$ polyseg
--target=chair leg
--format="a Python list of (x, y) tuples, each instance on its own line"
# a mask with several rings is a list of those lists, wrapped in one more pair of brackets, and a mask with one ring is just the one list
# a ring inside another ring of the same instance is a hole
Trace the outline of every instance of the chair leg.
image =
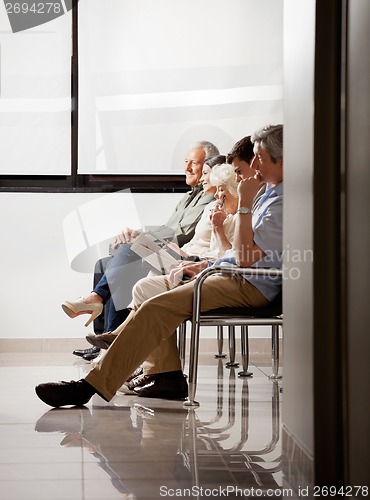
[(283, 377), (282, 376), (278, 374), (279, 366), (279, 326), (277, 325), (272, 325), (272, 374), (268, 377), (273, 380), (281, 379)]
[(218, 354), (214, 355), (216, 359), (220, 358), (224, 358), (227, 356), (222, 352), (223, 350), (223, 327), (219, 325), (218, 327), (217, 325), (217, 338)]
[(184, 404), (185, 407), (194, 407), (199, 406), (199, 403), (195, 401), (195, 397), (197, 384), (197, 371), (198, 367), (199, 345), (199, 333), (200, 327), (196, 321), (192, 321), (191, 334), (190, 347), (189, 366), (188, 389), (188, 400)]
[(242, 364), (243, 370), (239, 372), (238, 371), (238, 376), (243, 377), (252, 377), (253, 373), (249, 371), (248, 372), (249, 364), (249, 347), (248, 330), (248, 326), (246, 325), (241, 325), (241, 342), (242, 360)]
[(235, 362), (235, 326), (230, 326), (228, 327), (229, 335), (229, 353), (230, 361), (226, 363), (226, 367), (229, 368), (234, 367), (238, 367), (239, 363)]
[(185, 363), (186, 343), (186, 322), (183, 322), (178, 328), (178, 346), (179, 356), (181, 363), (182, 370), (184, 370)]

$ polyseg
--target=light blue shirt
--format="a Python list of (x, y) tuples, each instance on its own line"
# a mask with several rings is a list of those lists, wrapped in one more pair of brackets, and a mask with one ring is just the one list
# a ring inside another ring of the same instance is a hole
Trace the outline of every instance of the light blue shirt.
[[(256, 197), (253, 206), (252, 225), (254, 233), (254, 241), (263, 251), (266, 255), (252, 266), (258, 268), (269, 268), (280, 269), (282, 266), (282, 247), (283, 243), (282, 234), (283, 200), (283, 182), (274, 187), (268, 188)], [(244, 278), (254, 285), (271, 302), (281, 290), (282, 282), (281, 277), (255, 276), (244, 276)], [(214, 265), (230, 264), (236, 264), (235, 254), (235, 250), (230, 250), (225, 253), (224, 257), (217, 261)]]

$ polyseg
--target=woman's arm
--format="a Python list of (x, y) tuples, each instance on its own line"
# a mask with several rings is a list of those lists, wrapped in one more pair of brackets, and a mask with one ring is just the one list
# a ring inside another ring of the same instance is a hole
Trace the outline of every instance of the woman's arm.
[(228, 239), (225, 233), (224, 223), (226, 219), (226, 215), (223, 210), (216, 207), (212, 215), (211, 216), (212, 228), (215, 241), (218, 252), (218, 256), (223, 255), (227, 250), (232, 248), (232, 244)]

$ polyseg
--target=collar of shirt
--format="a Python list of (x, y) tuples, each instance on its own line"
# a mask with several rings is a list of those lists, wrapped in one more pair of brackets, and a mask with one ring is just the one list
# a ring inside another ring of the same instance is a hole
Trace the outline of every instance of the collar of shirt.
[(197, 194), (198, 193), (203, 190), (203, 185), (200, 183), (199, 183), (195, 186), (194, 186), (190, 192), (193, 193)]
[(203, 187), (201, 183), (198, 184), (191, 188), (191, 190), (187, 192), (188, 197), (191, 198), (192, 198), (199, 194), (203, 189)]
[(257, 209), (262, 206), (262, 205), (267, 199), (282, 195), (283, 189), (283, 182), (281, 182), (275, 186), (269, 187), (266, 185), (258, 192), (255, 198), (253, 205), (253, 211)]
[(277, 185), (265, 190), (265, 192), (260, 192), (259, 197), (255, 199), (253, 206), (253, 213), (252, 224), (254, 228), (264, 216), (272, 202), (274, 198), (282, 197), (283, 189), (282, 182)]

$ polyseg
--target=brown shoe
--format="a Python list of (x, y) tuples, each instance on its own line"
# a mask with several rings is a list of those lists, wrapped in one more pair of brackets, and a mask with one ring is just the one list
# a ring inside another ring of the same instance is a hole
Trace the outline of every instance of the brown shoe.
[(112, 342), (116, 339), (117, 335), (117, 334), (110, 332), (106, 332), (108, 333), (103, 333), (98, 335), (94, 334), (89, 334), (85, 337), (88, 342), (94, 346), (96, 346), (102, 349), (108, 349)]
[(142, 373), (142, 369), (141, 368), (141, 373), (134, 377), (132, 375), (118, 390), (118, 391), (126, 394), (134, 394), (134, 389), (143, 385), (146, 385), (153, 380), (156, 375), (145, 375)]
[(143, 369), (141, 366), (137, 368), (126, 381), (126, 383), (131, 381), (133, 379), (143, 374)]

